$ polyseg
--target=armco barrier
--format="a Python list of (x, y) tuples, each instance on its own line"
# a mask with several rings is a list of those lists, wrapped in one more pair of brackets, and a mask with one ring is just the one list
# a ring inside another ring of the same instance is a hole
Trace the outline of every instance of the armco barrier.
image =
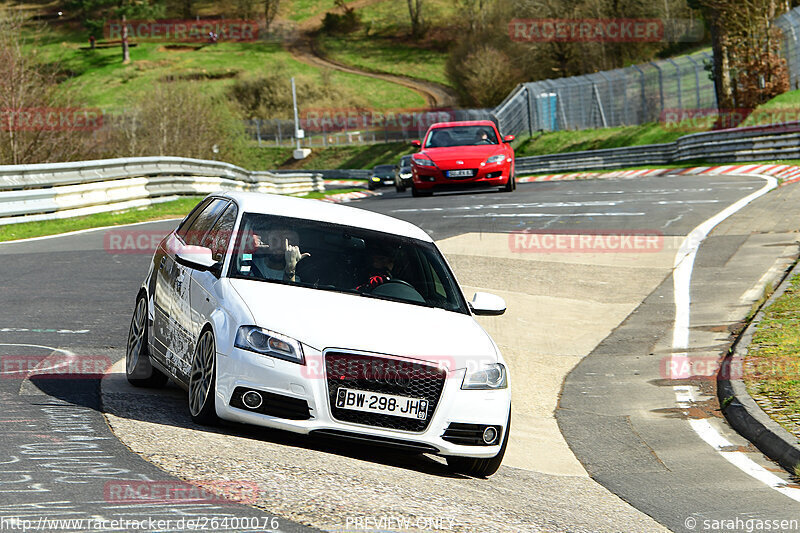
[(224, 190), (237, 190), (284, 194), (324, 191), (324, 182), (320, 175), (301, 172), (276, 174), (271, 172), (254, 172), (223, 162), (171, 157), (144, 157), (33, 165), (0, 166), (0, 225), (4, 224), (70, 217), (144, 206), (173, 199), (181, 195), (201, 195)]
[(800, 159), (800, 123), (788, 123), (772, 126), (761, 126), (697, 133), (684, 136), (671, 143), (555, 154), (516, 158), (516, 174), (548, 173), (552, 172), (615, 169), (636, 166), (673, 164), (702, 160), (710, 163)]

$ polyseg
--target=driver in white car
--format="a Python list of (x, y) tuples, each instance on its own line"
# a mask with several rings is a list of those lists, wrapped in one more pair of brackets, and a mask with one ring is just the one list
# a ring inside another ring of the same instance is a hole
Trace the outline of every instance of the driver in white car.
[(393, 271), (394, 265), (393, 252), (390, 247), (376, 243), (371, 243), (367, 248), (367, 265), (368, 279), (365, 284), (360, 285), (355, 289), (359, 291), (370, 290), (390, 280), (394, 277)]

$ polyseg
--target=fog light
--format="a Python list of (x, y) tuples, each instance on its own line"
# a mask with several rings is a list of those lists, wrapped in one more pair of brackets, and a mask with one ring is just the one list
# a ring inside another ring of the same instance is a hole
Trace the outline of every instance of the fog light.
[(494, 443), (497, 438), (497, 430), (493, 427), (490, 426), (485, 429), (483, 433), (483, 440), (486, 444), (490, 444)]
[[(261, 406), (263, 402), (262, 397), (258, 392), (254, 391), (247, 391), (242, 397), (242, 401), (245, 406), (250, 409), (256, 409)], [(486, 437), (484, 432), (484, 434), (484, 440)]]

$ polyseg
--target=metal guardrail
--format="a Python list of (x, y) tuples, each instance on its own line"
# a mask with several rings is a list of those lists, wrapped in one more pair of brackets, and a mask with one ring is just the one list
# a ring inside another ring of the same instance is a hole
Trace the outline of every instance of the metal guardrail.
[(0, 225), (23, 222), (72, 217), (144, 206), (174, 199), (182, 195), (203, 195), (223, 190), (239, 190), (283, 194), (324, 191), (324, 182), (321, 176), (307, 172), (276, 173), (251, 171), (223, 162), (171, 157), (146, 157), (31, 165), (0, 166)]
[(789, 123), (776, 126), (763, 126), (697, 133), (685, 136), (672, 143), (575, 152), (516, 158), (516, 174), (613, 169), (638, 166), (674, 164), (701, 160), (712, 163), (800, 159), (800, 123)]
[[(324, 179), (368, 179), (371, 174), (371, 170), (367, 169), (315, 169), (304, 171), (320, 176)], [(272, 172), (280, 176), (284, 176), (297, 171), (285, 170), (272, 170)]]

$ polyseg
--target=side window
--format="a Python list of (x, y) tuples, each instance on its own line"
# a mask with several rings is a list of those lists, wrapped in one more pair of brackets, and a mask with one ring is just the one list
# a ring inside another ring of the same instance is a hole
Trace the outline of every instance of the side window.
[(218, 199), (213, 199), (202, 211), (189, 226), (187, 232), (181, 236), (187, 245), (199, 245), (205, 235), (212, 227), (228, 203), (228, 200)]
[(238, 209), (234, 203), (230, 203), (222, 215), (221, 215), (211, 231), (206, 234), (202, 241), (201, 246), (207, 247), (211, 249), (214, 260), (220, 262), (224, 260), (224, 255), (227, 249), (237, 217)]
[(212, 198), (207, 198), (200, 203), (188, 214), (179, 227), (177, 233), (182, 240), (186, 241), (186, 235), (190, 226), (191, 226), (198, 216), (212, 200)]

